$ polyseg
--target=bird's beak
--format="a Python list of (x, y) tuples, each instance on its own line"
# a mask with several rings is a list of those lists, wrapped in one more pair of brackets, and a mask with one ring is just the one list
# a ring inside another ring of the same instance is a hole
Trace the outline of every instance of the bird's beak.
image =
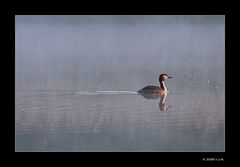
[(168, 75), (168, 78), (170, 78), (170, 79), (174, 77), (170, 77)]

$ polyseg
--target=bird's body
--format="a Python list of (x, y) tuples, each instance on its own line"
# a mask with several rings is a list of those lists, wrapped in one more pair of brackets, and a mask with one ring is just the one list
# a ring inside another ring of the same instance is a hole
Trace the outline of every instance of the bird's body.
[(148, 86), (147, 86), (138, 91), (138, 93), (156, 93), (162, 90), (161, 89), (159, 86), (150, 85)]

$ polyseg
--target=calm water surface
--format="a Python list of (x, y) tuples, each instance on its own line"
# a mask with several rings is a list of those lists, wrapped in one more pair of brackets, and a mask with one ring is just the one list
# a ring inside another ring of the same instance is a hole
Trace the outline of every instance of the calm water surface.
[[(67, 16), (16, 16), (16, 78), (15, 105), (16, 151), (155, 151), (159, 152), (178, 151), (225, 151), (225, 103), (224, 16), (218, 16)], [(160, 99), (146, 99), (135, 92), (147, 85), (158, 85), (158, 78), (161, 73), (167, 73), (174, 78), (166, 82), (169, 92), (165, 103), (170, 106), (167, 111), (162, 111), (159, 105)]]
[(159, 107), (159, 99), (153, 100), (146, 99), (132, 92), (127, 93), (109, 93), (62, 91), (22, 91), (16, 92), (17, 99), (16, 100), (16, 149), (19, 151), (224, 151), (224, 105), (222, 101), (215, 100), (221, 97), (217, 92), (214, 94), (209, 93), (205, 90), (199, 91), (193, 91), (189, 94), (184, 92), (174, 92), (169, 94), (167, 98), (167, 103), (173, 106), (166, 111), (161, 111)]

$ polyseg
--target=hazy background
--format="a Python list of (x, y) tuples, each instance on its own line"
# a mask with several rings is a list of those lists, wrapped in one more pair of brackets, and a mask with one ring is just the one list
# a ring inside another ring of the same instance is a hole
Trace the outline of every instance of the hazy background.
[[(16, 16), (16, 27), (15, 31), (16, 43), (16, 74), (15, 117), (16, 139), (16, 151), (224, 151), (225, 127), (225, 27), (224, 16)], [(150, 84), (159, 85), (158, 78), (161, 73), (166, 73), (174, 77), (166, 83), (170, 92), (166, 99), (166, 103), (172, 106), (168, 111), (162, 111), (159, 105), (159, 99), (155, 100), (145, 99), (134, 92)], [(124, 94), (118, 91), (127, 91)], [(115, 91), (110, 93), (105, 91)], [(96, 91), (104, 91), (100, 93)]]
[[(106, 90), (136, 90), (148, 84), (158, 84), (158, 78), (159, 74), (164, 72), (176, 78), (178, 83), (188, 86), (182, 78), (186, 75), (192, 75), (192, 80), (199, 82), (202, 80), (208, 80), (213, 77), (215, 81), (224, 81), (224, 16), (16, 16), (16, 89), (19, 90)], [(219, 86), (223, 87), (224, 82), (220, 82)]]

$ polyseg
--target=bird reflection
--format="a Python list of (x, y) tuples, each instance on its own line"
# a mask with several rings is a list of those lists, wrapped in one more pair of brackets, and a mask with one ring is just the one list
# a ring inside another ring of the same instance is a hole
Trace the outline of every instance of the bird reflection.
[(171, 106), (167, 105), (166, 101), (167, 93), (160, 93), (162, 94), (154, 93), (137, 93), (147, 99), (156, 99), (160, 98), (159, 107), (160, 111), (168, 111), (169, 108), (173, 106)]
[(167, 105), (167, 103), (165, 102), (167, 95), (167, 94), (167, 93), (160, 96), (159, 109), (162, 111), (168, 111), (168, 109), (172, 106)]

